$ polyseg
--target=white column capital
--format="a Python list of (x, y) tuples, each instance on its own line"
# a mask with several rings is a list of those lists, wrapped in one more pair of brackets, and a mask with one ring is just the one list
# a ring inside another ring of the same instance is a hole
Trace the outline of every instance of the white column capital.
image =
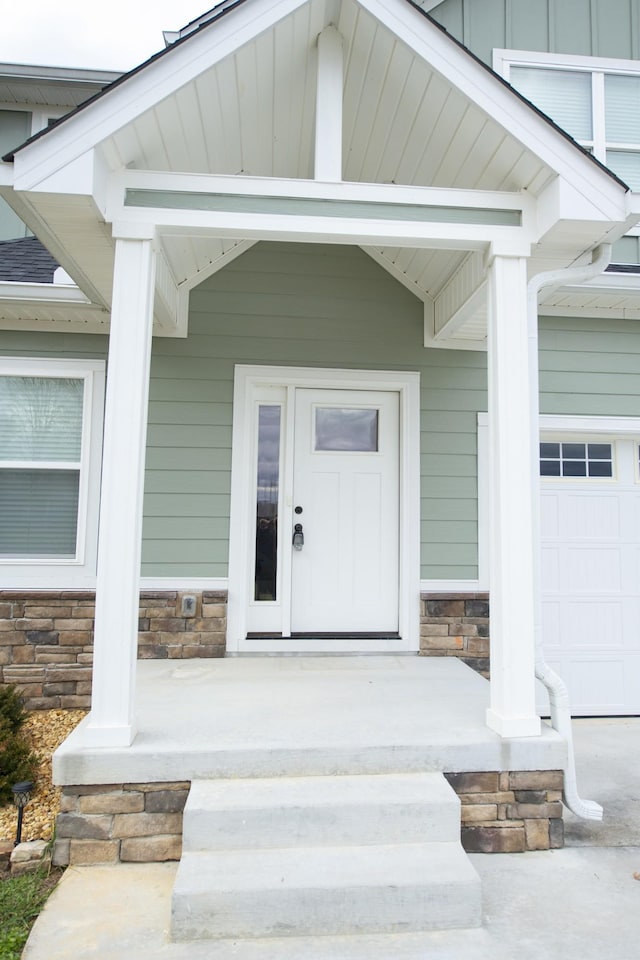
[(127, 240), (152, 241), (156, 242), (157, 236), (157, 230), (154, 224), (139, 222), (133, 223), (116, 219), (112, 224), (111, 234), (116, 241), (120, 239)]

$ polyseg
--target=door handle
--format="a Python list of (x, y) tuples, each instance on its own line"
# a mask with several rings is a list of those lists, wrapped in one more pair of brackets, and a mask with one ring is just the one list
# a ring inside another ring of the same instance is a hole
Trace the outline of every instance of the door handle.
[(294, 530), (292, 542), (294, 550), (301, 551), (303, 546), (304, 540), (303, 527), (301, 523), (296, 523), (294, 526)]

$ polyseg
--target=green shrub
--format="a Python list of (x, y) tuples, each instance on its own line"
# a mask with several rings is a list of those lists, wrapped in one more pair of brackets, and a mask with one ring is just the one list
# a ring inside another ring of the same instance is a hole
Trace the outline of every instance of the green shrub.
[(13, 733), (17, 733), (22, 726), (27, 716), (24, 706), (22, 697), (16, 687), (12, 685), (0, 686), (0, 721), (5, 720)]
[(17, 782), (34, 779), (37, 759), (22, 734), (21, 728), (26, 718), (26, 714), (21, 697), (15, 687), (8, 685), (0, 689), (0, 806), (10, 802), (14, 799), (10, 787)]

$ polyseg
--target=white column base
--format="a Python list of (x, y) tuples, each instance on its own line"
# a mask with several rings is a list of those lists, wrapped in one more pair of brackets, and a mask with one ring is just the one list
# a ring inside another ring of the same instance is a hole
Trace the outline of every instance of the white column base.
[(489, 728), (504, 738), (527, 737), (537, 737), (541, 735), (541, 721), (538, 716), (520, 717), (499, 714), (491, 708), (488, 708), (486, 712), (486, 723)]
[(128, 747), (132, 744), (137, 732), (135, 724), (107, 726), (98, 724), (92, 725), (91, 714), (88, 715), (88, 722), (83, 731), (83, 746), (90, 747)]

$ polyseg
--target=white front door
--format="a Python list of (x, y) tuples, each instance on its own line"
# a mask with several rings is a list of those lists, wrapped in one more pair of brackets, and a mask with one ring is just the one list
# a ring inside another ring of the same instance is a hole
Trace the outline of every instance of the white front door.
[[(419, 374), (410, 372), (243, 366), (236, 366), (234, 400), (227, 649), (229, 653), (366, 653), (417, 652), (419, 648), (420, 413)], [(296, 524), (300, 524), (303, 543), (293, 544)]]
[[(293, 486), (293, 527), (289, 542), (291, 549), (291, 633), (394, 633), (398, 630), (399, 488), (399, 395), (395, 392), (354, 390), (296, 389), (295, 394)], [(295, 527), (299, 524), (304, 542), (295, 544)]]

